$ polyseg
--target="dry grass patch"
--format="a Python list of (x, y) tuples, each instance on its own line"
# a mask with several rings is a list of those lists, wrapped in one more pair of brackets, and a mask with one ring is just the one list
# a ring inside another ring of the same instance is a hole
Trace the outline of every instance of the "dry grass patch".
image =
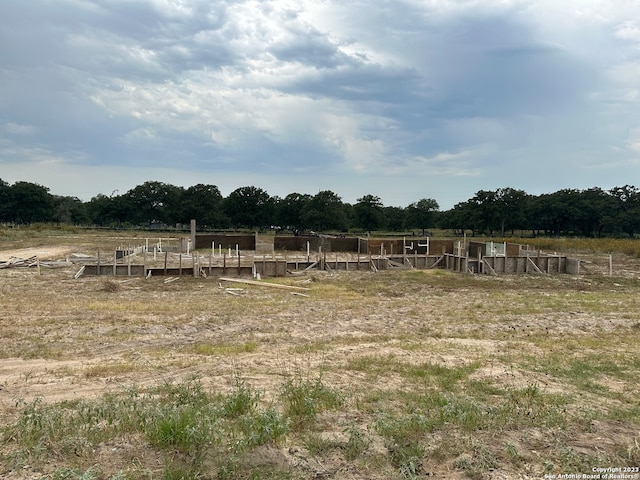
[[(476, 276), (437, 271), (336, 272), (273, 280), (292, 285), (307, 279), (308, 297), (249, 285), (231, 296), (216, 278), (185, 278), (165, 285), (162, 278), (123, 280), (110, 277), (72, 279), (77, 267), (41, 271), (12, 269), (0, 271), (0, 358), (0, 476), (14, 480), (37, 478), (95, 478), (101, 480), (251, 478), (368, 478), (376, 480), (435, 477), (482, 478), (589, 472), (595, 467), (639, 464), (640, 306), (640, 271), (630, 259), (623, 276)], [(82, 236), (81, 247), (90, 253), (98, 246)], [(56, 236), (58, 247), (75, 238)], [(25, 236), (7, 241), (24, 247)]]

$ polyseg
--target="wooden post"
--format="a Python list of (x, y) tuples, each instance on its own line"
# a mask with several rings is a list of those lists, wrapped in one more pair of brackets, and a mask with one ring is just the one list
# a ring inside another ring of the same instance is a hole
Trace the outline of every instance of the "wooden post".
[(238, 271), (238, 275), (241, 275), (241, 258), (240, 253), (238, 249), (238, 245), (236, 245), (237, 259), (238, 265), (237, 267)]
[(212, 270), (212, 263), (213, 253), (210, 253), (209, 258), (209, 276), (211, 276)]
[(464, 269), (466, 274), (470, 273), (469, 272), (468, 263), (468, 253), (465, 247), (464, 252), (465, 252), (464, 261)]
[(166, 276), (167, 272), (167, 268), (168, 256), (168, 252), (165, 252), (164, 265), (164, 273)]
[(179, 257), (179, 276), (182, 276), (182, 255), (180, 252)]
[(190, 223), (190, 237), (192, 249), (195, 250), (196, 248), (196, 220), (191, 218)]
[(612, 254), (609, 254), (609, 276), (612, 276), (613, 272), (613, 265)]
[(226, 252), (224, 252), (223, 257), (223, 274), (226, 273)]
[(116, 272), (117, 254), (117, 250), (115, 250), (114, 253), (113, 270), (113, 276), (116, 276)]
[(147, 274), (147, 266), (146, 268), (147, 260), (147, 249), (146, 247), (143, 253), (143, 277), (146, 278)]
[(403, 264), (406, 264), (406, 259), (407, 261), (406, 254), (406, 237), (403, 236), (403, 244), (402, 248), (403, 256)]
[(127, 276), (131, 276), (131, 261), (132, 255), (128, 255), (127, 275)]

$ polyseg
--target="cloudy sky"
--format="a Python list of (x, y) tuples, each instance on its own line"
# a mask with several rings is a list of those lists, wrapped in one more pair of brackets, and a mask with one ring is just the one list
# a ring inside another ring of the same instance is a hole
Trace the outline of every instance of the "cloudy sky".
[(405, 206), (422, 198), (435, 198), (443, 210), (472, 197), (478, 191), (511, 186), (535, 195), (567, 188), (613, 187), (628, 184), (640, 186), (640, 2), (634, 0), (106, 0), (3, 0), (0, 5), (0, 176), (5, 182), (30, 181), (49, 187), (52, 194), (76, 196), (85, 201), (98, 194), (121, 194), (149, 179), (186, 187), (200, 183), (217, 185), (224, 196), (241, 186), (257, 186), (274, 196), (330, 190), (351, 204), (366, 193), (378, 196), (386, 206)]

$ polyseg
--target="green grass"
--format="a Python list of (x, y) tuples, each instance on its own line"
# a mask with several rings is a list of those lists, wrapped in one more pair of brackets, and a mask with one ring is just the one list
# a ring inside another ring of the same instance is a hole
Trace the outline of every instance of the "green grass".
[(295, 375), (285, 380), (281, 388), (280, 395), (280, 399), (282, 403), (285, 415), (290, 418), (295, 429), (303, 429), (308, 428), (315, 423), (319, 413), (326, 410), (339, 408), (345, 402), (342, 394), (336, 390), (326, 385), (319, 375), (316, 379), (305, 378), (301, 375)]
[[(92, 453), (99, 445), (137, 437), (142, 444), (138, 447), (153, 449), (166, 460), (162, 478), (174, 478), (176, 466), (188, 478), (201, 478), (204, 469), (210, 469), (212, 462), (217, 471), (224, 472), (229, 466), (225, 452), (231, 452), (239, 460), (251, 454), (252, 449), (262, 445), (275, 445), (288, 435), (290, 419), (285, 417), (272, 405), (263, 406), (259, 404), (259, 394), (251, 389), (244, 381), (238, 380), (234, 391), (226, 395), (208, 393), (196, 378), (178, 384), (164, 383), (146, 392), (133, 390), (117, 395), (109, 395), (94, 401), (63, 402), (45, 405), (40, 399), (24, 405), (18, 420), (2, 429), (2, 443), (12, 446), (11, 451), (4, 459), (16, 468), (29, 464), (45, 464), (52, 458), (66, 458), (72, 464), (59, 467), (54, 474), (61, 478), (105, 478), (101, 469), (92, 465)], [(137, 472), (121, 478), (136, 478)], [(122, 473), (114, 473), (112, 478), (117, 478)], [(243, 467), (241, 460), (237, 468)]]

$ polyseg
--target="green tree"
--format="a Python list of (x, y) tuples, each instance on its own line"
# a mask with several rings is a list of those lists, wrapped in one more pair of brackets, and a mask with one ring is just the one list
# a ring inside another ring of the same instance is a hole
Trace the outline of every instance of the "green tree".
[(10, 222), (14, 220), (14, 213), (15, 207), (13, 202), (13, 198), (11, 188), (9, 184), (1, 179), (0, 180), (0, 222)]
[(183, 188), (156, 181), (148, 181), (138, 186), (125, 193), (122, 197), (123, 206), (128, 210), (127, 219), (135, 224), (144, 224), (163, 223), (170, 225), (180, 221), (180, 199), (184, 190)]
[(223, 228), (228, 227), (229, 221), (223, 210), (223, 198), (217, 186), (213, 185), (197, 184), (186, 189), (182, 194), (180, 202), (180, 218), (184, 224), (195, 218), (199, 226)]
[(346, 207), (339, 196), (330, 190), (324, 190), (312, 197), (303, 213), (303, 220), (309, 227), (318, 231), (333, 230), (343, 230), (348, 227)]
[(64, 196), (53, 196), (54, 212), (53, 221), (66, 224), (76, 225), (89, 223), (89, 216), (86, 204), (76, 197)]
[(519, 190), (508, 187), (495, 190), (496, 213), (498, 222), (496, 227), (500, 229), (501, 236), (505, 237), (505, 231), (508, 229), (512, 231), (515, 229), (524, 229), (527, 223), (527, 210), (530, 197), (523, 190)]
[(103, 226), (118, 227), (125, 223), (131, 221), (128, 217), (129, 213), (125, 200), (123, 196), (109, 196), (102, 194), (98, 194), (89, 201), (86, 206), (89, 218), (89, 222), (95, 225)]
[(640, 232), (640, 190), (634, 186), (628, 185), (620, 187), (615, 187), (609, 191), (615, 206), (610, 214), (612, 217), (612, 230), (623, 232), (633, 238), (636, 233)]
[(434, 218), (434, 213), (439, 210), (439, 206), (436, 200), (428, 198), (424, 198), (409, 205), (406, 210), (406, 222), (408, 227), (413, 228), (418, 228), (422, 230), (422, 235), (424, 236), (427, 229), (433, 226)]
[(609, 214), (616, 209), (616, 204), (615, 199), (608, 193), (597, 187), (580, 191), (575, 200), (575, 207), (577, 214), (573, 221), (579, 229), (582, 235), (587, 237), (594, 236), (601, 236), (602, 232), (606, 226), (612, 224), (612, 219)]
[(471, 235), (475, 236), (477, 229), (475, 210), (475, 205), (468, 200), (467, 201), (458, 203), (451, 209), (443, 213), (440, 219), (441, 227), (452, 229), (456, 234), (464, 235), (467, 230), (471, 230)]
[(405, 227), (405, 209), (398, 207), (383, 207), (384, 223), (384, 227), (390, 230), (395, 232), (400, 231)]
[(306, 194), (292, 193), (287, 195), (284, 199), (279, 199), (276, 203), (276, 221), (280, 227), (290, 230), (296, 235), (301, 234), (308, 226), (304, 220), (303, 214), (313, 196)]
[(383, 224), (384, 220), (384, 206), (381, 201), (380, 197), (372, 195), (366, 195), (356, 200), (357, 202), (354, 207), (355, 222), (358, 227), (370, 232), (373, 230), (379, 229)]
[(564, 189), (548, 194), (543, 194), (534, 199), (532, 203), (532, 216), (538, 220), (538, 227), (544, 229), (545, 233), (556, 235), (574, 233), (576, 226), (574, 221), (580, 214), (578, 207), (578, 199), (580, 192), (574, 189)]
[(54, 205), (53, 198), (48, 188), (35, 183), (25, 182), (15, 182), (11, 189), (12, 202), (14, 209), (14, 221), (19, 223), (48, 222), (52, 221), (54, 216)]
[(268, 227), (273, 223), (274, 213), (274, 202), (265, 190), (252, 186), (245, 186), (237, 189), (230, 193), (228, 197), (224, 200), (224, 209), (230, 220), (232, 225), (237, 226), (242, 226), (250, 228), (259, 227)]

